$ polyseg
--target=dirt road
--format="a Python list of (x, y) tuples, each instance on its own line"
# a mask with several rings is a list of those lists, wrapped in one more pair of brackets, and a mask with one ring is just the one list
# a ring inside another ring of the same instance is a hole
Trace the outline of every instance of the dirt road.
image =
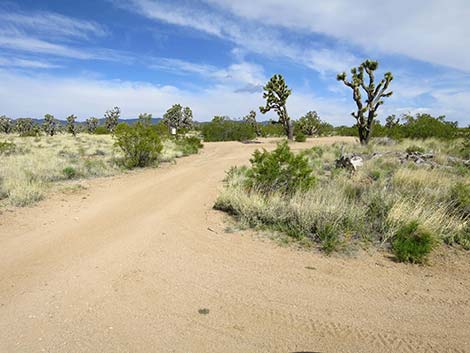
[[(236, 143), (211, 143), (198, 155), (178, 160), (177, 164), (116, 177), (90, 181), (88, 189), (74, 195), (56, 195), (35, 207), (0, 214), (0, 352), (234, 352), (470, 352), (470, 258), (463, 253), (436, 255), (432, 268), (398, 264), (379, 253), (355, 257), (328, 256), (278, 246), (272, 241), (254, 237), (249, 233), (225, 233), (226, 216), (211, 209), (226, 170), (232, 165), (246, 164), (252, 151), (261, 146)], [(315, 143), (331, 143), (327, 138)]]

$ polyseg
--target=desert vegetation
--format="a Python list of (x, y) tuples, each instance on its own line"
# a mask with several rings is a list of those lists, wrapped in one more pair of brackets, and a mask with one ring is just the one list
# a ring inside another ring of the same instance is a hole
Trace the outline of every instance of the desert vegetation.
[[(467, 142), (461, 139), (448, 141), (435, 139), (395, 141), (376, 139), (367, 146), (356, 144), (337, 144), (327, 147), (316, 147), (294, 154), (285, 142), (278, 145), (274, 151), (256, 151), (250, 160), (251, 166), (234, 167), (228, 171), (224, 187), (215, 204), (215, 208), (228, 212), (236, 217), (242, 225), (258, 228), (269, 228), (285, 234), (287, 239), (295, 240), (307, 246), (318, 246), (328, 253), (335, 251), (349, 251), (365, 247), (378, 247), (388, 249), (393, 252), (398, 260), (420, 263), (425, 262), (428, 254), (440, 244), (445, 244), (470, 249), (469, 197), (470, 191)], [(347, 155), (360, 156), (364, 162), (360, 168), (349, 168), (337, 162)]]
[[(51, 115), (47, 115), (42, 126), (34, 125), (31, 119), (16, 120), (16, 123), (3, 117), (0, 121), (3, 131), (9, 131), (0, 139), (0, 205), (20, 206), (28, 206), (44, 198), (48, 190), (75, 187), (80, 187), (69, 183), (73, 180), (114, 175), (138, 167), (156, 166), (162, 162), (171, 162), (180, 157), (196, 153), (203, 147), (199, 138), (181, 133), (171, 137), (164, 125), (154, 125), (150, 123), (151, 115), (143, 113), (133, 126), (118, 122), (119, 108), (106, 112), (105, 126), (98, 126), (98, 118), (89, 118), (84, 125), (78, 126), (74, 115), (69, 116), (63, 126)], [(3, 128), (4, 123), (8, 128)]]

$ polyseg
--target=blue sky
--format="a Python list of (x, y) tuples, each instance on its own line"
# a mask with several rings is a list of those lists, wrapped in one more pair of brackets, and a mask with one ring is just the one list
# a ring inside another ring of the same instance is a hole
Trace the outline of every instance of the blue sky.
[[(350, 113), (354, 108), (350, 90), (335, 80), (337, 73), (358, 65), (367, 57), (380, 61), (379, 75), (391, 70), (395, 78), (391, 85), (394, 95), (386, 101), (378, 116), (383, 120), (390, 114), (428, 112), (434, 115), (445, 115), (462, 126), (470, 124), (470, 21), (470, 2), (463, 0), (427, 0), (378, 2), (374, 0), (334, 0), (326, 1), (304, 0), (201, 0), (195, 1), (125, 0), (36, 0), (2, 1), (0, 8), (0, 113), (13, 117), (40, 117), (49, 112), (60, 118), (74, 113), (82, 120), (90, 116), (101, 117), (105, 110), (117, 105), (121, 107), (124, 119), (134, 117), (145, 111), (159, 118), (174, 102), (190, 106), (197, 120), (206, 121), (217, 115), (228, 115), (237, 119), (262, 105), (262, 86), (274, 72), (283, 74), (293, 93), (288, 102), (288, 112), (295, 120), (309, 110), (316, 110), (323, 119), (337, 125), (354, 123)], [(265, 120), (272, 116), (263, 117), (258, 112), (258, 120)]]

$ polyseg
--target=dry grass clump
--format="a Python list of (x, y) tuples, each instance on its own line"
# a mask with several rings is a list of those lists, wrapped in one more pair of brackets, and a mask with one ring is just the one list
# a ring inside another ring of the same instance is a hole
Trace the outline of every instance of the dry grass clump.
[[(447, 162), (447, 151), (451, 151), (453, 147), (437, 141), (404, 141), (390, 146), (374, 145), (365, 147), (353, 144), (316, 147), (300, 152), (307, 160), (318, 182), (307, 190), (301, 190), (288, 194), (276, 192), (263, 193), (247, 186), (246, 179), (250, 174), (250, 168), (232, 168), (227, 175), (226, 185), (218, 197), (215, 207), (229, 212), (248, 225), (256, 227), (267, 227), (284, 232), (294, 238), (317, 243), (327, 252), (342, 249), (352, 249), (369, 245), (384, 246), (393, 250), (391, 244), (406, 227), (416, 223), (419, 230), (426, 229), (426, 238), (411, 237), (409, 241), (426, 239), (428, 232), (436, 243), (458, 244), (470, 249), (469, 218), (470, 186), (456, 189), (453, 185), (466, 185), (470, 172), (449, 164), (434, 168), (399, 161), (395, 152), (403, 152), (410, 146), (418, 144), (426, 151), (440, 151), (439, 160)], [(342, 151), (362, 154), (365, 158), (364, 166), (355, 172), (336, 168), (334, 161)], [(417, 249), (419, 245), (406, 243), (405, 249)], [(377, 152), (383, 153), (379, 158), (373, 155)], [(423, 259), (409, 259), (418, 263)], [(426, 243), (423, 249), (432, 249)]]
[[(0, 135), (0, 141), (14, 144), (14, 149), (6, 153), (0, 153), (0, 204), (23, 207), (34, 203), (44, 198), (51, 186), (65, 182), (87, 178), (110, 176), (125, 171), (119, 161), (122, 157), (121, 153), (114, 145), (114, 141), (112, 135), (99, 135), (81, 134), (76, 137), (69, 135), (60, 134), (55, 136), (23, 137), (12, 135)], [(160, 162), (168, 162), (185, 154), (174, 141), (166, 140), (162, 152)]]

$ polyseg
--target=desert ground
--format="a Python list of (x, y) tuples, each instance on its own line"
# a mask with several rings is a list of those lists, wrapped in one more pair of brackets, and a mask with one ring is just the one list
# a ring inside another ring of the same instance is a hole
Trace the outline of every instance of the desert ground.
[[(243, 144), (236, 142), (206, 143), (200, 154), (180, 159), (176, 163), (116, 176), (84, 181), (85, 188), (69, 194), (57, 193), (33, 207), (13, 209), (0, 214), (0, 352), (357, 352), (470, 352), (470, 258), (458, 250), (445, 247), (431, 258), (431, 265), (422, 266), (396, 263), (387, 252), (369, 250), (360, 256), (335, 254), (331, 256), (312, 250), (301, 250), (294, 246), (285, 246), (252, 231), (229, 231), (231, 219), (226, 215), (212, 209), (226, 171), (233, 165), (247, 164), (253, 151), (259, 147), (275, 148), (274, 140), (264, 140), (263, 144)], [(334, 142), (333, 138), (318, 138), (303, 144), (294, 144), (293, 149)]]

